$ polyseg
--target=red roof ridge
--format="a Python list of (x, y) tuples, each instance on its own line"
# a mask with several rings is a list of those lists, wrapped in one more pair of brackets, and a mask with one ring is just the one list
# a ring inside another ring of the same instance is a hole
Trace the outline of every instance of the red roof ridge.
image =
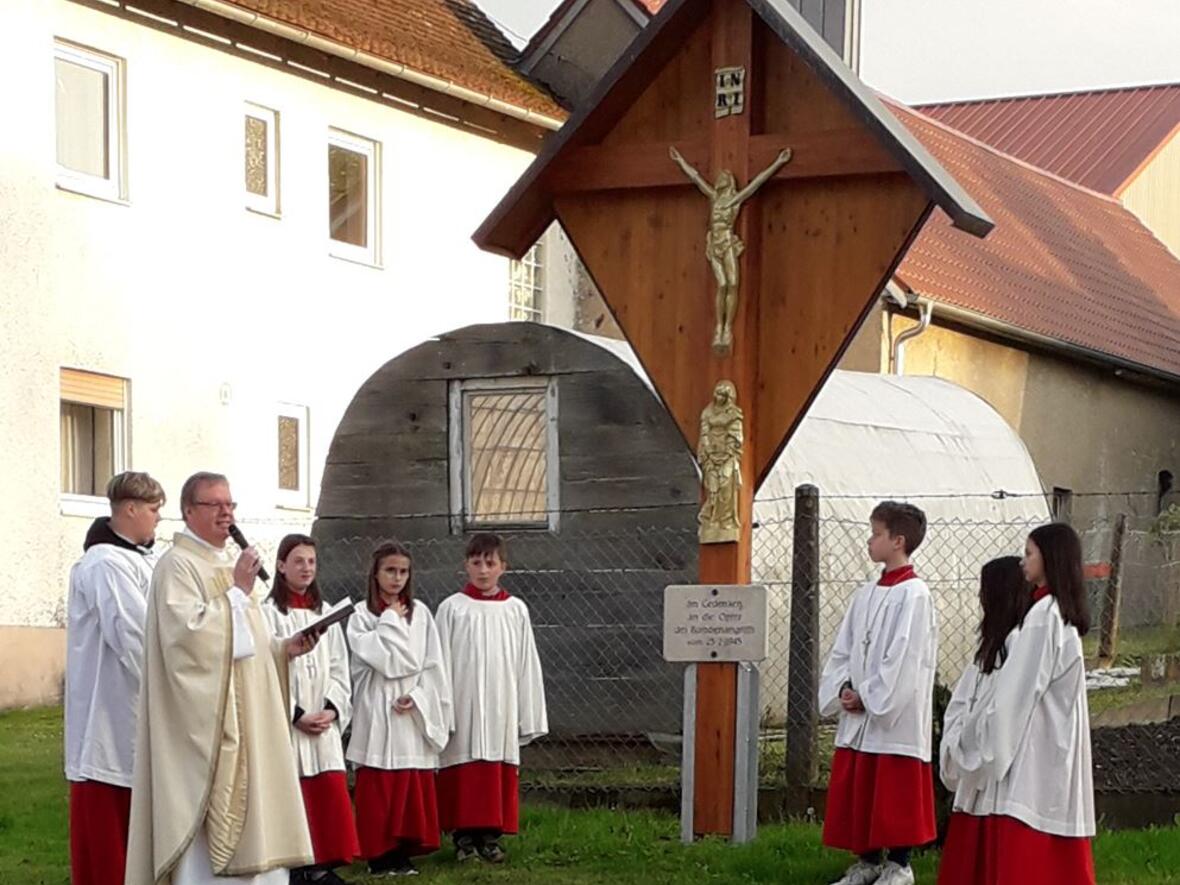
[(921, 118), (923, 122), (961, 140), (968, 142), (1010, 162), (1058, 183), (1109, 203), (1121, 206), (1120, 201), (1113, 196), (1084, 186), (1005, 152), (986, 142), (972, 136), (920, 111), (914, 106), (907, 105), (878, 92), (878, 97), (889, 106), (898, 108)]
[(913, 104), (911, 108), (928, 108), (1010, 102), (1041, 98), (1061, 98), (1074, 96), (1157, 89), (1180, 89), (1180, 81), (1168, 81), (1092, 88), (1082, 88), (1050, 92), (1037, 92), (984, 97), (955, 99), (938, 101), (926, 101)]

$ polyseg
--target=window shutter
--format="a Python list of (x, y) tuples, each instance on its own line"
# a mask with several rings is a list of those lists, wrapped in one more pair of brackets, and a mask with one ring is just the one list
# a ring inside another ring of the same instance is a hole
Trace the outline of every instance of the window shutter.
[(61, 400), (70, 402), (116, 410), (123, 410), (126, 405), (126, 379), (73, 369), (61, 368)]

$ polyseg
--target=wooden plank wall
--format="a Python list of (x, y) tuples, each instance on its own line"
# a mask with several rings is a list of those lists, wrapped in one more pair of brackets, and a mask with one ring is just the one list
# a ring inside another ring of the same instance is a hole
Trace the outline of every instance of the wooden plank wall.
[(382, 537), (403, 540), (415, 557), (415, 592), (432, 607), (461, 586), (464, 536), (451, 534), (448, 516), (448, 380), (557, 375), (558, 393), (561, 521), (559, 531), (509, 531), (510, 572), (504, 585), (530, 605), (544, 668), (553, 734), (631, 734), (678, 731), (681, 712), (681, 672), (662, 661), (662, 592), (666, 584), (696, 581), (696, 521), (698, 485), (695, 464), (671, 418), (635, 372), (599, 346), (561, 330), (528, 322), (467, 327), (424, 344), (388, 362), (361, 387), (343, 418), (328, 454), (314, 533), (320, 546), (321, 584), (327, 598), (362, 597), (372, 549)]

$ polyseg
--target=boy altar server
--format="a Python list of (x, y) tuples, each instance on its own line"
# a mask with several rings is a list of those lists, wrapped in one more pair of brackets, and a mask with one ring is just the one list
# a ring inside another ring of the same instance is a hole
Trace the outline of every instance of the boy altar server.
[(527, 606), (498, 586), (507, 565), (505, 543), (495, 534), (476, 534), (467, 545), (465, 566), (469, 582), (463, 590), (442, 601), (435, 616), (442, 647), (452, 681), (455, 730), (439, 761), (438, 796), (441, 827), (453, 834), (458, 861), (481, 859), (497, 864), (506, 858), (499, 837), (518, 831), (518, 804), (520, 747), (546, 734), (548, 729), (542, 672)]
[(885, 501), (871, 511), (868, 550), (871, 560), (884, 566), (882, 577), (858, 589), (844, 618), (820, 680), (819, 698), (821, 716), (840, 714), (823, 831), (823, 844), (848, 850), (860, 856), (836, 885), (913, 885), (914, 875), (909, 863), (911, 848), (933, 841), (936, 836), (931, 758), (932, 693), (937, 656), (935, 613), (929, 588), (915, 573), (909, 558), (925, 537), (926, 519), (922, 511), (910, 504)]
[(156, 559), (150, 550), (166, 496), (160, 484), (146, 473), (126, 472), (113, 477), (106, 488), (112, 516), (95, 520), (84, 541), (85, 553), (71, 571), (67, 615), (67, 662), (65, 696), (65, 773), (69, 783), (71, 879), (77, 885), (122, 885), (124, 877), (133, 768), (136, 716), (142, 668), (147, 593)]

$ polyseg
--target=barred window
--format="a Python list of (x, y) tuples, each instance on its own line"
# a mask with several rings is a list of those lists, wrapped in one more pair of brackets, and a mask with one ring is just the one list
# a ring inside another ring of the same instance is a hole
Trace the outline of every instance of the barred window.
[(453, 382), (451, 390), (452, 500), (453, 530), (485, 527), (528, 527), (556, 529), (557, 522), (557, 465), (556, 383), (551, 379), (487, 379)]

